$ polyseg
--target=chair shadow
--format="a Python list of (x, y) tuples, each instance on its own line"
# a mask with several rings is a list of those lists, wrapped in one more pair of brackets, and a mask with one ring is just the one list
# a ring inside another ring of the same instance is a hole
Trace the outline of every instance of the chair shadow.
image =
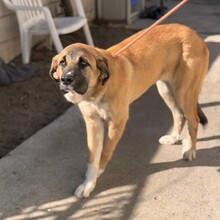
[(220, 135), (216, 135), (214, 136), (206, 137), (202, 138), (198, 138), (197, 141), (198, 142), (208, 141), (220, 139)]
[(203, 103), (199, 105), (203, 108), (212, 107), (216, 106), (220, 106), (220, 102), (218, 101), (215, 102)]
[(220, 43), (212, 42), (208, 42), (206, 43), (208, 48), (210, 52), (209, 63), (209, 69), (212, 65), (214, 61), (215, 62), (220, 53), (219, 50), (220, 52), (219, 48), (220, 50)]

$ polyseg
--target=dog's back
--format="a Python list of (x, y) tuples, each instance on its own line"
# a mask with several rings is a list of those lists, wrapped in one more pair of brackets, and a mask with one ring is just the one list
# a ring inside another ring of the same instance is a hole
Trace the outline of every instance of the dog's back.
[[(140, 96), (152, 85), (156, 83), (160, 94), (171, 111), (174, 119), (174, 125), (172, 134), (163, 136), (159, 142), (163, 144), (174, 144), (179, 141), (181, 131), (187, 119), (189, 130), (189, 135), (184, 143), (183, 154), (183, 158), (190, 160), (194, 159), (196, 154), (196, 139), (198, 124), (199, 122), (204, 124), (208, 121), (198, 105), (198, 99), (204, 77), (207, 71), (209, 56), (209, 52), (204, 42), (195, 31), (188, 27), (178, 24), (170, 24), (168, 25), (161, 25), (157, 26), (144, 35), (138, 40), (115, 57), (125, 57), (132, 68), (127, 74), (130, 79), (129, 92), (131, 90), (130, 103)], [(127, 44), (132, 41), (142, 33), (142, 31), (130, 37), (107, 50), (113, 55)]]

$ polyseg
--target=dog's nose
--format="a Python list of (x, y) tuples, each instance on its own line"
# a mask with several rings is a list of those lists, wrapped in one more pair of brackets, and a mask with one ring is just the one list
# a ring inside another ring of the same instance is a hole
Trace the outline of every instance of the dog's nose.
[(62, 75), (61, 80), (64, 85), (68, 85), (72, 83), (74, 79), (74, 74), (72, 72), (68, 72), (68, 73)]

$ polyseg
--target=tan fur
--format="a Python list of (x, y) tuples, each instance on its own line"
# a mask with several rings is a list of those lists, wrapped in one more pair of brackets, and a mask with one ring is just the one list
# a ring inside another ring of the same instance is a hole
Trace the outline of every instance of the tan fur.
[[(160, 94), (173, 114), (174, 124), (172, 135), (166, 135), (159, 140), (164, 144), (173, 144), (179, 141), (179, 136), (185, 122), (188, 121), (189, 135), (184, 143), (183, 158), (190, 160), (195, 158), (196, 150), (196, 138), (199, 119), (197, 112), (197, 103), (202, 84), (208, 65), (209, 52), (205, 44), (195, 31), (185, 26), (176, 24), (157, 26), (149, 32), (134, 44), (116, 56), (113, 55), (121, 48), (141, 33), (139, 32), (107, 50), (100, 49), (81, 44), (74, 44), (67, 47), (53, 59), (51, 69), (53, 73), (53, 77), (59, 81), (62, 74), (62, 68), (59, 67), (59, 61), (65, 55), (67, 56), (74, 51), (74, 57), (69, 60), (66, 64), (74, 66), (79, 56), (85, 56), (92, 67), (85, 69), (85, 75), (89, 82), (89, 87), (86, 93), (81, 95), (70, 92), (65, 97), (73, 103), (78, 103), (86, 123), (89, 154), (89, 164), (93, 164), (95, 157), (99, 164), (98, 168), (102, 172), (105, 168), (123, 132), (129, 116), (129, 104), (139, 97), (151, 86), (156, 83)], [(102, 142), (104, 137), (99, 137), (99, 133), (104, 131), (102, 118), (108, 122), (108, 132), (106, 136), (99, 156), (97, 156), (98, 147)], [(102, 67), (97, 67), (99, 61), (103, 61), (104, 58), (107, 62), (102, 62), (103, 67), (108, 69), (110, 76), (103, 86), (102, 79)], [(80, 192), (82, 197), (90, 193), (83, 193), (80, 187)]]

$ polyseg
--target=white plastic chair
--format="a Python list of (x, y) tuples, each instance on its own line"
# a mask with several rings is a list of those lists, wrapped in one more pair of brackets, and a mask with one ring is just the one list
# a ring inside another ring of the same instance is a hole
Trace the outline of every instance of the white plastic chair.
[(15, 11), (16, 13), (19, 25), (21, 42), (22, 58), (23, 63), (29, 63), (31, 50), (32, 35), (50, 35), (54, 44), (56, 51), (59, 53), (63, 48), (59, 35), (63, 34), (67, 34), (75, 31), (83, 27), (87, 42), (89, 45), (94, 46), (93, 41), (87, 21), (84, 10), (81, 0), (75, 0), (76, 8), (78, 16), (68, 17), (59, 17), (53, 18), (49, 9), (43, 5), (41, 0), (3, 0), (6, 6), (10, 9)]

